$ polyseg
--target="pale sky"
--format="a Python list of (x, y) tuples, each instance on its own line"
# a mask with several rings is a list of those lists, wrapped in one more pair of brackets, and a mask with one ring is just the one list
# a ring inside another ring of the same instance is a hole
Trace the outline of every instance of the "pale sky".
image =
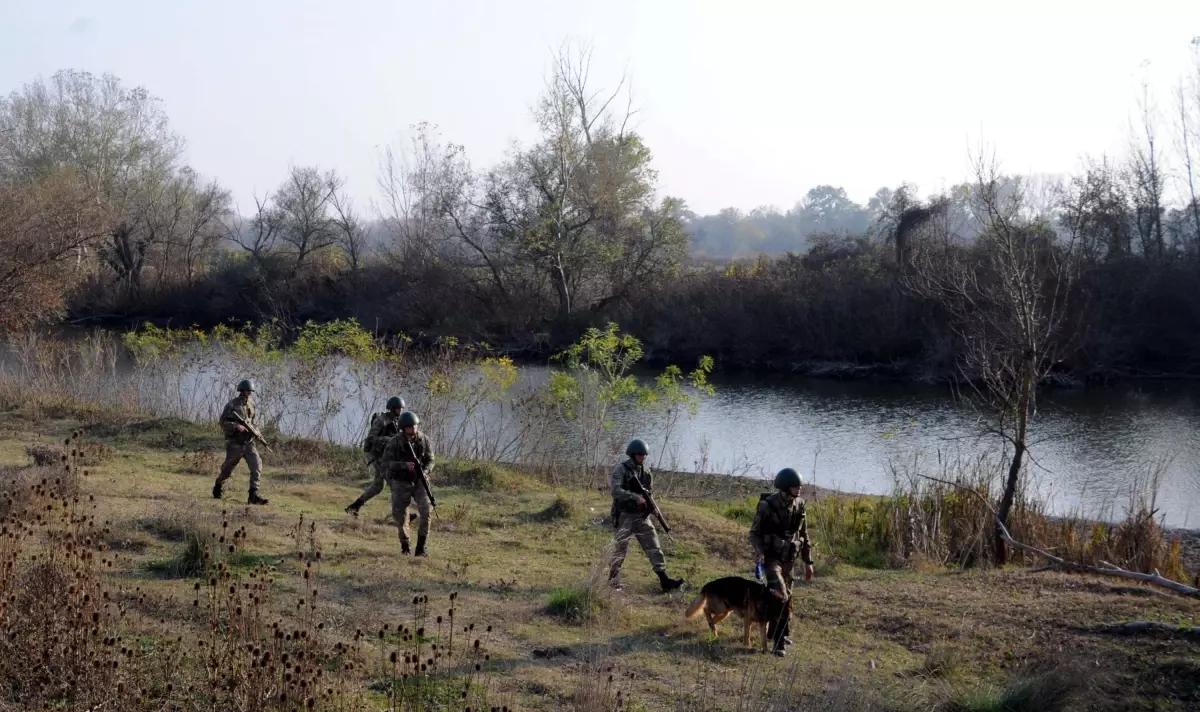
[(495, 163), (513, 142), (534, 137), (530, 114), (555, 48), (566, 39), (589, 41), (594, 47), (593, 78), (612, 87), (627, 67), (635, 90), (639, 127), (654, 155), (664, 193), (682, 197), (698, 213), (773, 204), (787, 209), (815, 184), (842, 185), (855, 200), (864, 201), (879, 187), (911, 180), (929, 192), (966, 176), (969, 149), (986, 139), (1010, 173), (1075, 171), (1082, 157), (1123, 149), (1144, 61), (1162, 109), (1172, 107), (1170, 92), (1190, 60), (1189, 41), (1200, 32), (1200, 0), (1144, 0), (1111, 5), (1063, 0), (979, 2), (860, 2), (629, 0), (426, 0), (145, 0), (0, 0), (0, 93), (64, 67), (117, 74), (127, 85), (142, 85), (163, 99), (174, 128), (187, 139), (189, 163), (230, 188), (245, 212), (253, 195), (277, 187), (291, 163), (333, 168), (345, 175), (361, 206), (374, 197), (379, 150), (422, 119), (439, 125), (444, 138), (464, 145), (477, 168)]

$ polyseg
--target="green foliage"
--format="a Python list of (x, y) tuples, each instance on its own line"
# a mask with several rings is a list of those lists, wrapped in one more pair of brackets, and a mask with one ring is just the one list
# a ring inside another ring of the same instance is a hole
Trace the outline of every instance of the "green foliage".
[(383, 347), (375, 336), (361, 327), (356, 319), (351, 318), (347, 320), (336, 320), (324, 323), (306, 322), (289, 351), (298, 358), (309, 360), (331, 356), (343, 356), (362, 362), (373, 362), (386, 359), (395, 353)]
[(555, 588), (550, 593), (547, 606), (547, 611), (569, 623), (581, 624), (593, 619), (605, 608), (606, 601), (602, 596), (598, 595), (595, 586), (583, 584)]
[(669, 439), (671, 431), (681, 412), (695, 413), (700, 397), (713, 394), (714, 390), (708, 379), (713, 367), (713, 360), (707, 356), (701, 358), (696, 369), (685, 376), (679, 367), (671, 365), (655, 378), (653, 385), (643, 386), (631, 372), (644, 355), (640, 340), (628, 333), (622, 333), (616, 323), (609, 322), (604, 329), (589, 328), (579, 340), (552, 358), (568, 367), (565, 371), (553, 371), (544, 389), (544, 395), (563, 420), (579, 427), (584, 452), (583, 465), (589, 468), (598, 466), (603, 455), (602, 444), (612, 427), (608, 414), (613, 406), (624, 402), (642, 410), (664, 409), (668, 417), (664, 441)]

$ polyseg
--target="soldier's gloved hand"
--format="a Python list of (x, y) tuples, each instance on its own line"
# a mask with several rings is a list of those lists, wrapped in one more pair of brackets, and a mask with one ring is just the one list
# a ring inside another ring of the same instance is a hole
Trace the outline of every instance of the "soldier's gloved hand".
[(804, 573), (804, 580), (809, 581), (813, 578), (814, 574), (814, 570), (813, 565), (806, 563)]

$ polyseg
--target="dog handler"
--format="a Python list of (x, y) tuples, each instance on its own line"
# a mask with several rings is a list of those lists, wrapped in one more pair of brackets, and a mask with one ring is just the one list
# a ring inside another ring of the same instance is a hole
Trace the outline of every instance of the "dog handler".
[[(775, 475), (774, 486), (778, 491), (761, 498), (748, 536), (755, 553), (757, 563), (763, 564), (767, 586), (785, 602), (791, 597), (792, 571), (798, 554), (805, 564), (804, 580), (811, 580), (813, 576), (810, 539), (808, 535), (805, 502), (800, 497), (801, 477), (793, 468), (784, 468)], [(790, 613), (780, 625), (773, 626), (774, 654), (782, 657), (785, 653), (785, 647), (790, 641)]]

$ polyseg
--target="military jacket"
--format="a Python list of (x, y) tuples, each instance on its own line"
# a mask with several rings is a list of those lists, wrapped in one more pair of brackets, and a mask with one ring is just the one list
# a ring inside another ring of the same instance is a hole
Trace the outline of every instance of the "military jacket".
[(389, 439), (400, 432), (399, 423), (399, 414), (393, 414), (390, 410), (382, 413), (377, 413), (372, 418), (368, 434), (363, 443), (363, 450), (374, 458), (380, 458)]
[(760, 500), (750, 531), (749, 537), (756, 555), (769, 559), (787, 562), (795, 560), (798, 553), (805, 564), (811, 564), (811, 544), (807, 530), (806, 506), (803, 499), (798, 498), (788, 501), (781, 492), (776, 492)]
[(611, 493), (613, 500), (613, 510), (614, 516), (617, 512), (646, 513), (645, 509), (639, 507), (637, 500), (643, 494), (636, 483), (639, 479), (647, 492), (651, 492), (653, 476), (649, 467), (643, 466), (639, 469), (632, 459), (628, 459), (614, 466), (611, 476)]
[(252, 437), (248, 432), (240, 433), (236, 430), (241, 423), (233, 416), (239, 415), (247, 422), (257, 427), (256, 416), (256, 409), (252, 397), (243, 400), (239, 395), (226, 404), (220, 417), (219, 424), (224, 434), (227, 439), (248, 439)]
[(412, 462), (420, 464), (427, 476), (431, 474), (434, 464), (434, 454), (430, 440), (424, 433), (418, 432), (411, 436), (402, 431), (395, 436), (389, 439), (380, 457), (390, 477), (401, 480), (414, 481), (420, 477), (415, 470), (410, 473), (407, 468), (406, 463)]

